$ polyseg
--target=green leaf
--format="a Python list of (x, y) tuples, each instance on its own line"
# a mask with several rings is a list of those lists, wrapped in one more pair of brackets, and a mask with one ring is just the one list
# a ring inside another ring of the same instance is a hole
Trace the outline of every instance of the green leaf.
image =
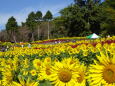
[(41, 82), (40, 81), (39, 86), (53, 86), (50, 81), (47, 81), (45, 80)]

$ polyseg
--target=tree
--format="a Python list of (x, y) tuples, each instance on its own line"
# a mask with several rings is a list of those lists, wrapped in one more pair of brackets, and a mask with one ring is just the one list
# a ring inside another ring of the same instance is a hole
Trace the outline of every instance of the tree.
[[(102, 6), (103, 4), (104, 8), (103, 10), (106, 12), (108, 19), (108, 21), (104, 21), (106, 22), (102, 24), (102, 27), (106, 29), (105, 34), (114, 35), (115, 35), (115, 0), (105, 0), (107, 1), (103, 2)], [(105, 15), (104, 14), (104, 16), (105, 16)]]
[(86, 4), (86, 0), (74, 0), (74, 3), (80, 6), (84, 6)]
[(88, 22), (86, 21), (84, 17), (85, 17), (85, 14), (87, 11), (86, 7), (81, 8), (79, 5), (72, 5), (68, 6), (68, 7), (63, 9), (60, 11), (61, 15), (63, 18), (64, 19), (64, 23), (63, 23), (66, 29), (67, 31), (68, 29), (68, 36), (80, 36), (83, 31), (89, 32), (88, 29), (90, 29), (86, 26), (88, 26)]
[(8, 34), (11, 35), (12, 39), (13, 37), (14, 42), (16, 42), (16, 32), (18, 28), (18, 26), (15, 18), (13, 16), (9, 18), (7, 24), (6, 25), (6, 29)]
[(40, 36), (39, 37), (39, 32), (40, 26), (42, 19), (42, 12), (41, 11), (37, 11), (36, 14), (36, 19), (38, 27), (38, 40)]
[(114, 9), (115, 9), (115, 0), (105, 0), (106, 5)]
[(32, 33), (32, 41), (34, 41), (34, 31), (36, 28), (37, 23), (36, 20), (36, 16), (34, 12), (31, 12), (28, 16), (28, 18), (26, 20), (26, 24)]
[(62, 17), (60, 16), (53, 19), (53, 24), (55, 25), (51, 32), (51, 34), (55, 37), (66, 37), (67, 36), (67, 32), (68, 32), (66, 28), (64, 26), (64, 20), (66, 20)]
[(48, 40), (49, 38), (50, 31), (49, 30), (50, 26), (49, 28), (49, 22), (52, 20), (53, 16), (51, 12), (49, 11), (47, 11), (43, 19), (48, 22)]
[(60, 11), (61, 17), (63, 17), (64, 20), (62, 24), (63, 24), (63, 26), (67, 29), (68, 33), (68, 36), (83, 36), (87, 35), (92, 32), (95, 33), (100, 34), (102, 30), (106, 30), (105, 29), (101, 27), (102, 23), (104, 23), (109, 20), (107, 16), (107, 13), (103, 10), (104, 8), (102, 4), (101, 5), (100, 0), (74, 0), (75, 2), (75, 4), (71, 4), (71, 5), (65, 8)]

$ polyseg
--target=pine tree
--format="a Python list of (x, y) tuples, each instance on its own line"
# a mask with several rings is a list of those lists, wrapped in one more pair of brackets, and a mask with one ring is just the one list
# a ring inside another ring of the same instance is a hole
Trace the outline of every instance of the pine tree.
[(40, 36), (39, 35), (40, 23), (41, 25), (42, 19), (42, 12), (41, 11), (37, 11), (36, 14), (36, 19), (38, 27), (38, 40)]
[(52, 13), (49, 11), (47, 11), (43, 19), (48, 22), (48, 40), (50, 37), (49, 36), (50, 32), (49, 27), (50, 29), (49, 23), (52, 19), (53, 17)]
[(16, 32), (18, 28), (18, 26), (15, 18), (13, 16), (9, 18), (7, 23), (6, 26), (7, 33), (13, 38), (14, 42), (16, 42)]
[(34, 12), (31, 12), (28, 16), (28, 18), (26, 20), (26, 24), (32, 33), (31, 32), (32, 36), (32, 41), (34, 41), (34, 31), (36, 28), (37, 23), (36, 20), (36, 16)]

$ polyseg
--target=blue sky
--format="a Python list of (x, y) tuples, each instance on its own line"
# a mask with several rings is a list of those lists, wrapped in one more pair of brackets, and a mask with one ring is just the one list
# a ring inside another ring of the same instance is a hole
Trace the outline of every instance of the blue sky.
[(1, 7), (0, 12), (0, 29), (4, 29), (5, 28), (5, 24), (6, 24), (9, 17), (14, 16), (16, 19), (19, 25), (20, 24), (22, 23), (20, 22), (25, 22), (25, 20), (30, 12), (32, 11), (36, 11), (35, 12), (39, 10), (42, 11), (43, 15), (45, 14), (47, 10), (50, 10), (55, 16), (58, 15), (59, 10), (63, 8), (72, 3), (73, 3), (73, 0), (0, 0), (0, 9)]
[(74, 0), (0, 0), (0, 30), (3, 29), (5, 29), (5, 25), (7, 22), (8, 18), (11, 18), (9, 17), (14, 16), (16, 19), (19, 25), (22, 23), (20, 22), (25, 22), (26, 19), (28, 15), (31, 11), (34, 11), (35, 12), (39, 10), (42, 11), (43, 15), (45, 14), (47, 10), (49, 10), (54, 14), (52, 15), (57, 16), (60, 9), (61, 9), (67, 6), (72, 3), (73, 3)]

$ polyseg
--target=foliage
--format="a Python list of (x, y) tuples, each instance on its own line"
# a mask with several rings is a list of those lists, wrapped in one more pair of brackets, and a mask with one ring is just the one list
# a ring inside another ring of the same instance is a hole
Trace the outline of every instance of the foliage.
[(52, 19), (53, 17), (52, 13), (48, 10), (43, 18), (45, 21), (48, 21)]
[(64, 24), (64, 18), (62, 17), (58, 17), (53, 19), (53, 24), (56, 26), (52, 29), (51, 34), (52, 34), (54, 38), (66, 37), (68, 32), (68, 30), (63, 26)]
[(48, 10), (43, 18), (46, 22), (47, 20), (48, 25), (47, 23), (48, 27), (48, 40), (50, 37), (50, 27), (49, 20), (50, 22), (53, 17), (52, 13), (49, 11)]
[(115, 6), (115, 1), (113, 0), (106, 0), (103, 4), (104, 7), (106, 7), (102, 10), (105, 10), (106, 14), (107, 12), (108, 21), (106, 21), (106, 22), (102, 24), (102, 27), (106, 29), (106, 33), (104, 34), (109, 34), (114, 35), (115, 33), (115, 28), (114, 30), (115, 26), (115, 15), (114, 15), (115, 13), (115, 9), (114, 4)]
[(91, 32), (99, 34), (101, 34), (101, 31), (106, 30), (103, 28), (101, 28), (102, 23), (103, 23), (109, 20), (107, 17), (108, 16), (106, 12), (107, 11), (102, 10), (104, 9), (103, 5), (102, 5), (99, 3), (95, 3), (91, 1), (90, 0), (86, 2), (85, 1), (84, 5), (82, 0), (80, 0), (75, 3), (77, 4), (73, 4), (67, 7), (60, 11), (62, 18), (63, 23), (62, 23), (64, 27), (68, 30), (68, 36), (82, 36), (90, 34)]
[(36, 17), (34, 12), (31, 12), (28, 16), (27, 20), (26, 18), (26, 23), (30, 30), (31, 29), (33, 32), (36, 26), (36, 20), (35, 22)]
[(32, 41), (34, 41), (34, 31), (36, 28), (37, 23), (36, 20), (36, 16), (34, 12), (31, 12), (28, 16), (28, 18), (26, 20), (26, 24), (29, 28), (31, 31), (32, 37)]
[(15, 42), (16, 42), (15, 35), (16, 32), (18, 28), (18, 26), (15, 18), (12, 16), (13, 17), (9, 18), (7, 23), (6, 26), (7, 33), (12, 36)]
[(36, 21), (41, 21), (42, 19), (42, 12), (41, 11), (37, 11), (36, 14)]
[(37, 18), (35, 18), (37, 23), (38, 29), (38, 37), (36, 38), (40, 39), (40, 33), (39, 28), (40, 30), (40, 25), (43, 19), (42, 18), (42, 12), (41, 11), (37, 11), (35, 17)]

